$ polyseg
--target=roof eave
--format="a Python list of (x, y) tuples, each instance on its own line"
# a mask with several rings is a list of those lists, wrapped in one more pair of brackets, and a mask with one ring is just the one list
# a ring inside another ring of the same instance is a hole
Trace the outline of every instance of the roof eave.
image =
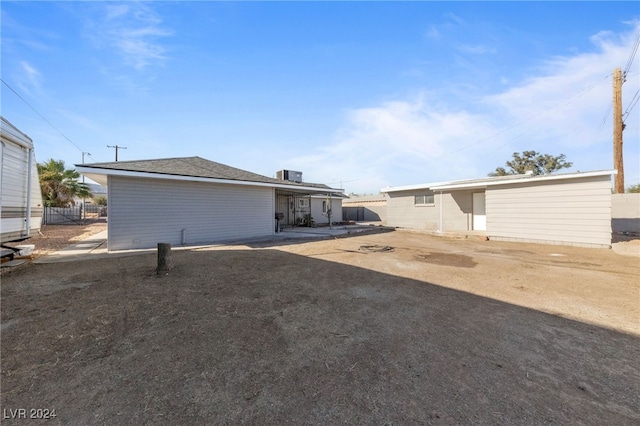
[(583, 172), (555, 175), (540, 175), (524, 176), (516, 179), (498, 180), (488, 180), (471, 183), (455, 183), (431, 186), (430, 189), (436, 191), (466, 189), (473, 189), (486, 188), (490, 186), (515, 185), (533, 182), (540, 182), (560, 180), (576, 179), (588, 177), (609, 176), (617, 174), (617, 170), (607, 170), (603, 171)]
[(617, 174), (617, 170), (602, 170), (600, 171), (582, 172), (553, 175), (514, 175), (514, 178), (498, 180), (494, 177), (490, 177), (483, 180), (476, 180), (471, 183), (469, 179), (463, 180), (422, 184), (394, 187), (387, 187), (380, 190), (385, 193), (426, 189), (435, 191), (465, 189), (472, 189), (485, 188), (489, 186), (516, 184), (520, 184), (535, 181), (561, 180), (582, 178), (586, 177), (609, 176)]
[[(248, 181), (228, 179), (223, 179), (207, 177), (189, 176), (147, 172), (110, 169), (106, 169), (76, 165), (76, 171), (101, 184), (106, 185), (106, 176), (115, 176), (158, 179), (183, 181), (204, 182), (235, 185), (246, 186), (253, 186), (285, 189), (318, 193), (342, 193), (343, 189), (309, 187), (304, 186), (252, 181)], [(104, 175), (104, 178), (99, 177)]]

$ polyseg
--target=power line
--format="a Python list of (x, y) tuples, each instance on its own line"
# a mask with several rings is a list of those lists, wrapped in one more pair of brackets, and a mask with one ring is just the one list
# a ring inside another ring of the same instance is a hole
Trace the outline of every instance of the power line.
[(125, 147), (117, 145), (111, 146), (112, 145), (107, 145), (108, 148), (114, 148), (115, 150), (115, 160), (117, 163), (118, 159), (118, 150), (121, 149), (127, 149), (127, 147)]
[(623, 122), (640, 100), (640, 89), (638, 89), (630, 102), (630, 104), (627, 108), (623, 114)]
[(330, 184), (341, 183), (339, 184), (347, 183), (364, 180), (373, 179), (380, 177), (378, 176), (368, 176), (370, 177), (366, 177), (348, 180), (343, 180), (331, 182), (328, 182), (328, 184)]
[(76, 148), (81, 152), (85, 151), (82, 149), (57, 128), (37, 110), (30, 104), (15, 90), (6, 82), (0, 78), (0, 81), (7, 87), (21, 100), (30, 108), (35, 112), (48, 124), (61, 135)]
[(640, 32), (639, 32), (631, 52), (627, 63), (624, 70), (623, 77), (627, 77), (626, 76), (632, 65), (638, 50), (640, 43)]
[(601, 122), (598, 132), (601, 132), (611, 115), (612, 110), (613, 106), (610, 104), (607, 109), (607, 111), (604, 116)]
[[(493, 138), (499, 135), (507, 132), (525, 123), (533, 120), (538, 117), (549, 113), (562, 106), (569, 105), (576, 98), (580, 97), (591, 90), (598, 85), (610, 78), (610, 75), (606, 75), (603, 79), (594, 82), (577, 93), (565, 98), (554, 106), (552, 108), (543, 110), (526, 119), (517, 122), (511, 126), (501, 130), (491, 135), (476, 141), (470, 144), (463, 146), (456, 150), (437, 156), (435, 158), (442, 158), (465, 150), (471, 147)], [(507, 145), (527, 132), (533, 129), (533, 126), (532, 126), (506, 142), (499, 147)]]

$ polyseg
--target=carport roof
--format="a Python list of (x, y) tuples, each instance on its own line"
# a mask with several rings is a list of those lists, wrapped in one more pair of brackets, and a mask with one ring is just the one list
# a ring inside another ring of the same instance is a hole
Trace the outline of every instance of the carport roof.
[(586, 177), (603, 176), (610, 176), (616, 174), (617, 170), (604, 170), (600, 171), (581, 172), (561, 174), (537, 175), (529, 175), (523, 174), (460, 180), (403, 186), (382, 188), (381, 191), (385, 193), (426, 189), (434, 191), (463, 189), (484, 188), (491, 186), (511, 184), (525, 184), (533, 182), (540, 182), (582, 178)]
[(111, 162), (84, 164), (76, 164), (76, 170), (85, 176), (103, 185), (107, 184), (107, 176), (111, 175), (120, 176), (156, 178), (176, 180), (206, 181), (231, 184), (267, 186), (277, 188), (284, 188), (295, 192), (312, 193), (339, 193), (343, 190), (331, 188), (324, 184), (304, 183), (291, 182), (268, 177), (208, 160), (200, 157), (185, 157), (158, 159)]

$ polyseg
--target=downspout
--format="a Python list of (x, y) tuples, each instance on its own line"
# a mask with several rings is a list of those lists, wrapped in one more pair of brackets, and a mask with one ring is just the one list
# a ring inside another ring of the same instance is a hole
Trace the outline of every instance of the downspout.
[(329, 225), (329, 229), (332, 229), (332, 219), (331, 221), (332, 215), (332, 204), (331, 193), (329, 193), (328, 196), (328, 215)]
[(443, 234), (443, 195), (442, 190), (440, 190), (439, 205), (439, 233)]
[(31, 195), (32, 173), (32, 169), (33, 163), (32, 158), (33, 148), (28, 148), (28, 164), (27, 183), (26, 216), (26, 237), (30, 237), (30, 231), (31, 209)]

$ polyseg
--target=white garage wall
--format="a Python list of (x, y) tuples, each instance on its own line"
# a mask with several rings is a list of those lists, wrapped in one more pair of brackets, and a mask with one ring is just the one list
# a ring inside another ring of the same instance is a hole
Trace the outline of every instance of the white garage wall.
[(169, 243), (173, 245), (194, 245), (274, 235), (274, 188), (216, 184), (211, 183), (109, 176), (108, 181), (109, 200), (108, 209), (108, 250), (117, 250), (156, 247), (158, 243)]
[(611, 246), (611, 176), (595, 176), (563, 181), (530, 183), (526, 185), (508, 185), (488, 187), (486, 193), (487, 235), (493, 239), (537, 242), (589, 246)]

